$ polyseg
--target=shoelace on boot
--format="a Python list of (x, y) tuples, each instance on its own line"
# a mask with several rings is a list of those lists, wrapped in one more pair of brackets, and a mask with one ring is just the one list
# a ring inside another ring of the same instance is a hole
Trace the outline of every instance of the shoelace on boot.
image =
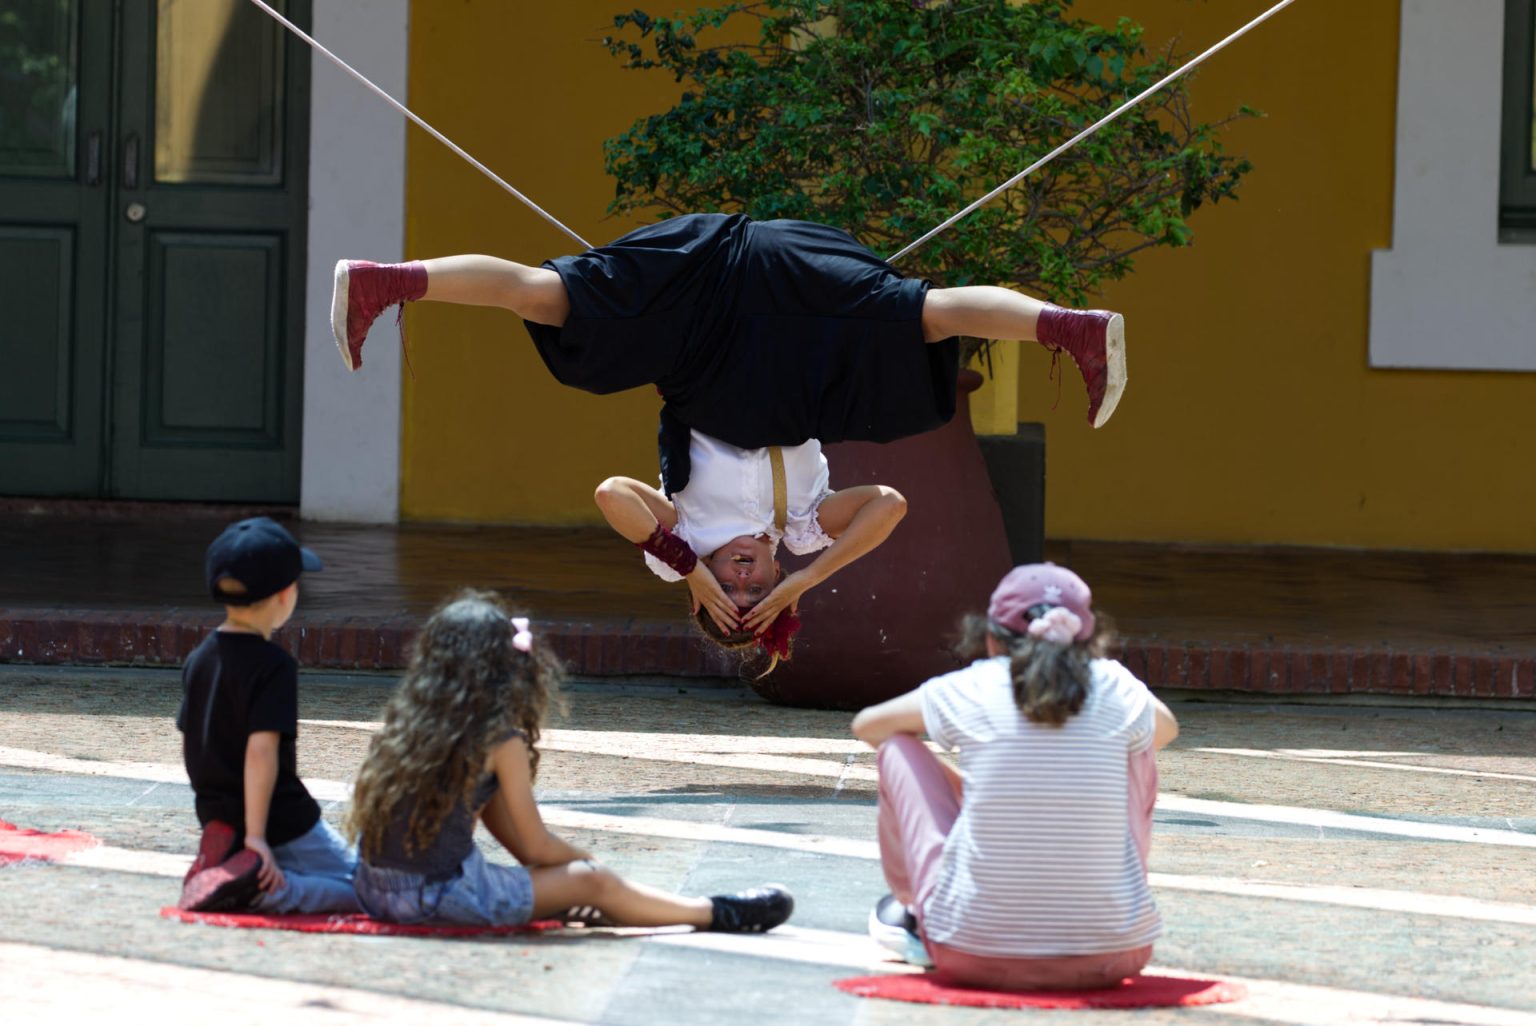
[(399, 334), (400, 342), (404, 361), (413, 382), (415, 381), (414, 370), (410, 360), (406, 339), (406, 333), (403, 323), (405, 305), (403, 302), (397, 305), (397, 313), (396, 324)]
[(1059, 370), (1060, 358), (1063, 348), (1056, 345), (1048, 345), (1047, 347), (1051, 354), (1051, 362), (1048, 374), (1048, 380), (1054, 381), (1056, 388), (1055, 400), (1051, 408), (1053, 412), (1058, 408), (1062, 392), (1062, 375)]

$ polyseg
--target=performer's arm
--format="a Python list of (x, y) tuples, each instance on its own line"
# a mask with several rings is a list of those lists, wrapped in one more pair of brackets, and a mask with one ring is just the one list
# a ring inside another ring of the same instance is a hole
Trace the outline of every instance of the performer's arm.
[(594, 497), (595, 502), (612, 528), (631, 543), (642, 543), (653, 534), (658, 523), (670, 531), (677, 526), (677, 515), (674, 506), (660, 491), (637, 480), (624, 477), (611, 477), (597, 487)]
[[(656, 534), (658, 526), (669, 532), (678, 525), (675, 506), (659, 491), (637, 480), (623, 477), (611, 477), (598, 486), (593, 499), (612, 528), (631, 543), (644, 548)], [(692, 568), (673, 568), (686, 582), (690, 590), (692, 610), (696, 615), (701, 606), (707, 609), (711, 618), (721, 630), (729, 634), (737, 630), (738, 611), (704, 563), (698, 560)], [(683, 552), (691, 561), (696, 557)], [(673, 545), (682, 545), (674, 538)]]
[(769, 595), (755, 605), (747, 615), (743, 626), (757, 633), (767, 628), (784, 608), (796, 608), (803, 593), (826, 580), (839, 570), (883, 543), (906, 513), (906, 499), (894, 489), (880, 485), (854, 487), (833, 493), (823, 500), (817, 514), (822, 529), (836, 541), (808, 566), (784, 578)]

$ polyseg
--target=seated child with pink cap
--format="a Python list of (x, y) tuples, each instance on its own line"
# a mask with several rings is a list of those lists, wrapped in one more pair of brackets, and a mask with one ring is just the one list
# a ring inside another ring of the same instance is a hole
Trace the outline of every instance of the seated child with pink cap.
[[(933, 965), (947, 982), (997, 989), (1089, 989), (1112, 985), (1145, 967), (1162, 924), (1147, 883), (1147, 863), (1157, 779), (1155, 753), (1177, 737), (1178, 725), (1168, 708), (1120, 663), (1104, 657), (1108, 631), (1097, 626), (1088, 585), (1071, 571), (1050, 563), (1016, 567), (995, 588), (986, 617), (968, 617), (965, 650), (976, 662), (856, 715), (852, 732), (879, 750), (879, 838), (883, 869), (894, 894), (879, 901), (869, 923), (875, 938), (913, 962)], [(918, 739), (925, 732), (941, 749), (958, 750), (958, 775)]]

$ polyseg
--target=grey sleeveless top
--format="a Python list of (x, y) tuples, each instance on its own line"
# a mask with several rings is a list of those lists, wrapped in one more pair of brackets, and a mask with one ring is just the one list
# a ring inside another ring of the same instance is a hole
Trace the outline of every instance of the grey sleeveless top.
[[(473, 835), (478, 814), (494, 795), (498, 786), (497, 774), (490, 772), (480, 778), (467, 802), (461, 799), (449, 812), (435, 838), (425, 847), (418, 845), (408, 849), (409, 825), (418, 803), (412, 797), (398, 803), (377, 854), (364, 860), (374, 867), (405, 871), (417, 874), (430, 883), (460, 876), (461, 864), (474, 847)], [(500, 744), (513, 736), (523, 737), (522, 731), (513, 731), (496, 743)]]

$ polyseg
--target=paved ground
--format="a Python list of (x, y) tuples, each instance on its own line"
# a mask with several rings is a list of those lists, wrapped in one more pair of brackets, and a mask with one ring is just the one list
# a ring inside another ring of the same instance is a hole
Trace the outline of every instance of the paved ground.
[[(24, 826), (89, 830), (105, 843), (65, 864), (0, 867), (0, 1005), (8, 1022), (378, 1022), (690, 1024), (985, 1024), (1017, 1022), (1475, 1023), (1536, 1025), (1536, 977), (1529, 954), (1536, 939), (1536, 714), (1510, 711), (1176, 704), (1185, 733), (1164, 756), (1152, 865), (1154, 888), (1168, 926), (1153, 963), (1164, 970), (1247, 980), (1252, 996), (1240, 1004), (1187, 1011), (1018, 1013), (903, 1005), (844, 996), (829, 984), (838, 977), (899, 970), (862, 936), (867, 909), (884, 890), (873, 847), (873, 757), (847, 737), (845, 714), (778, 709), (733, 689), (576, 685), (547, 742), (541, 789), (551, 823), (634, 878), (696, 894), (779, 879), (795, 891), (800, 907), (790, 927), (764, 938), (726, 938), (669, 931), (569, 931), (547, 936), (458, 941), (234, 931), (162, 921), (155, 910), (172, 901), (196, 833), (171, 719), (179, 693), (173, 673), (0, 667), (0, 817)], [(386, 692), (388, 679), (307, 676), (303, 682), (301, 768), (335, 819)]]

